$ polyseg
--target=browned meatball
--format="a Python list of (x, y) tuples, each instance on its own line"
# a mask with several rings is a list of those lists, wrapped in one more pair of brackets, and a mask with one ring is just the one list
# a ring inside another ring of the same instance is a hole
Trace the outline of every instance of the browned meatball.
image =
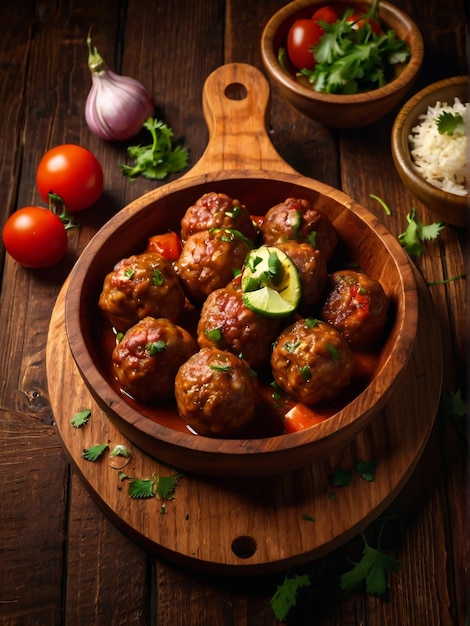
[(235, 270), (239, 270), (242, 266), (250, 247), (244, 238), (238, 236), (229, 230), (221, 229), (212, 229), (198, 232), (190, 236), (185, 243), (181, 254), (175, 266), (178, 275), (182, 283), (187, 296), (191, 301), (201, 303), (213, 291), (228, 284), (233, 279)]
[(191, 357), (180, 367), (175, 380), (175, 395), (179, 413), (197, 433), (208, 436), (223, 437), (234, 435), (250, 423), (255, 416), (257, 395), (257, 379), (246, 362), (230, 352), (211, 348), (203, 348)]
[(112, 356), (114, 372), (122, 390), (138, 401), (146, 403), (161, 399), (167, 399), (174, 396), (174, 383), (176, 374), (180, 366), (193, 354), (197, 351), (197, 345), (193, 337), (183, 328), (174, 324), (167, 319), (146, 317), (128, 330), (122, 339), (115, 346)]
[(353, 348), (363, 348), (371, 346), (378, 340), (384, 329), (389, 308), (389, 300), (379, 282), (367, 275), (356, 271), (348, 270), (343, 270), (333, 273), (330, 277), (330, 287), (320, 316), (337, 329), (348, 341)]
[(272, 245), (289, 240), (308, 243), (314, 248), (322, 252), (327, 262), (331, 259), (337, 244), (337, 235), (334, 227), (326, 214), (314, 208), (313, 203), (306, 199), (288, 198), (285, 201), (269, 209), (261, 226), (263, 241), (266, 245)]
[(223, 193), (210, 192), (205, 194), (196, 201), (194, 205), (188, 208), (181, 222), (181, 236), (184, 241), (191, 235), (202, 230), (209, 230), (213, 228), (224, 228), (235, 229), (239, 231), (254, 242), (256, 237), (256, 230), (246, 207), (239, 200), (234, 199)]
[(243, 302), (239, 278), (236, 278), (226, 287), (214, 291), (207, 298), (202, 308), (197, 331), (197, 340), (200, 347), (215, 347), (232, 352), (247, 361), (253, 369), (259, 370), (269, 365), (272, 343), (279, 331), (280, 320), (263, 316), (247, 308)]
[(144, 253), (122, 259), (105, 278), (102, 291), (99, 300), (99, 307), (106, 319), (119, 331), (125, 331), (140, 320), (148, 316), (157, 317), (164, 317), (176, 322), (184, 307), (185, 301), (184, 293), (176, 273), (170, 262), (157, 253)]
[(332, 399), (340, 393), (350, 382), (352, 362), (351, 352), (347, 342), (338, 331), (325, 322), (310, 318), (299, 320), (285, 330), (280, 334), (274, 347), (271, 358), (271, 365), (274, 378), (280, 387), (298, 401), (310, 406)]
[(285, 252), (291, 259), (297, 268), (301, 284), (301, 298), (298, 309), (302, 311), (308, 311), (319, 301), (323, 294), (327, 281), (328, 275), (327, 264), (323, 253), (313, 248), (307, 243), (300, 243), (290, 239), (289, 241), (277, 243), (275, 247), (279, 248)]

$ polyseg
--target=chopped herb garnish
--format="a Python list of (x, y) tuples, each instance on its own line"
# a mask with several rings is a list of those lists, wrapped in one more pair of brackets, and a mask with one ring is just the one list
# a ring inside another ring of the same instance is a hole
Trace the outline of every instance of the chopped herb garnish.
[(429, 240), (436, 239), (445, 226), (444, 222), (440, 222), (424, 225), (415, 218), (415, 208), (413, 208), (411, 212), (407, 214), (406, 218), (408, 223), (406, 230), (398, 236), (398, 240), (401, 245), (410, 256), (418, 256), (425, 251), (424, 241)]
[(158, 340), (160, 341), (155, 341), (151, 343), (146, 344), (145, 348), (149, 353), (150, 356), (155, 356), (160, 353), (164, 350), (166, 349), (166, 342), (162, 340)]
[(213, 329), (205, 329), (204, 334), (212, 341), (216, 343), (220, 341), (222, 337), (222, 332), (220, 328), (215, 328)]
[(158, 269), (154, 269), (152, 276), (152, 281), (153, 285), (157, 286), (161, 286), (164, 282), (164, 278), (162, 272)]
[(365, 581), (367, 592), (372, 595), (380, 597), (385, 595), (388, 589), (387, 573), (393, 571), (398, 571), (400, 568), (400, 563), (392, 556), (382, 551), (380, 543), (384, 523), (380, 530), (377, 546), (377, 548), (372, 548), (368, 543), (363, 533), (360, 534), (364, 542), (363, 558), (350, 571), (345, 573), (341, 576), (340, 583), (342, 589), (346, 591), (352, 591)]
[(307, 329), (315, 327), (318, 324), (319, 320), (315, 318), (309, 317), (305, 319), (304, 323), (304, 327)]
[(89, 461), (94, 462), (101, 456), (108, 447), (108, 443), (103, 443), (89, 448), (83, 449), (82, 456), (85, 459)]
[(339, 352), (332, 344), (328, 343), (326, 343), (326, 347), (332, 358), (334, 362), (335, 361), (339, 360)]
[(446, 134), (450, 136), (454, 135), (454, 133), (464, 134), (465, 128), (464, 120), (461, 114), (459, 113), (454, 114), (450, 112), (444, 111), (441, 112), (436, 121), (437, 126), (439, 134)]
[(225, 373), (229, 372), (231, 369), (230, 365), (226, 364), (211, 364), (210, 367), (212, 370)]
[(78, 428), (88, 423), (89, 419), (91, 415), (91, 409), (85, 409), (75, 414), (74, 416), (70, 422), (73, 427)]
[(361, 461), (356, 464), (355, 468), (359, 475), (365, 480), (369, 482), (373, 482), (375, 480), (377, 468), (377, 462), (373, 461), (363, 462)]
[(299, 367), (300, 374), (303, 379), (307, 382), (312, 379), (312, 373), (309, 367), (308, 366), (304, 366), (300, 368)]
[(305, 574), (303, 575), (296, 575), (293, 577), (289, 577), (286, 575), (282, 584), (278, 586), (276, 591), (270, 601), (270, 605), (273, 611), (275, 618), (279, 621), (284, 622), (291, 608), (295, 606), (297, 602), (298, 591), (302, 587), (309, 587), (311, 584), (311, 579), (309, 575)]
[(351, 480), (352, 476), (352, 472), (349, 470), (345, 470), (340, 468), (336, 468), (333, 472), (328, 478), (329, 483), (335, 487), (345, 487), (350, 485)]
[(375, 199), (380, 205), (388, 216), (392, 215), (391, 209), (389, 207), (385, 201), (376, 195), (374, 194), (369, 194), (370, 199)]
[(129, 279), (130, 280), (134, 276), (135, 272), (135, 270), (131, 268), (129, 268), (125, 270), (124, 273), (125, 278)]
[(284, 347), (286, 351), (290, 353), (294, 353), (301, 343), (300, 340), (294, 340), (292, 341), (288, 341), (284, 343)]

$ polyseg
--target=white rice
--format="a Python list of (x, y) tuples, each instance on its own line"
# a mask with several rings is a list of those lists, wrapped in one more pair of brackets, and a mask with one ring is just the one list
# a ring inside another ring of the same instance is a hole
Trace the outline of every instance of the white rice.
[(437, 127), (437, 119), (442, 112), (449, 112), (453, 114), (461, 114), (468, 129), (470, 111), (468, 102), (464, 104), (456, 97), (452, 106), (438, 101), (434, 107), (428, 107), (427, 113), (420, 116), (420, 123), (412, 129), (412, 133), (409, 137), (410, 149), (416, 171), (427, 181), (433, 185), (445, 191), (462, 196), (467, 195), (468, 191), (466, 183), (466, 158), (467, 140), (466, 133), (456, 132), (452, 135), (440, 134)]

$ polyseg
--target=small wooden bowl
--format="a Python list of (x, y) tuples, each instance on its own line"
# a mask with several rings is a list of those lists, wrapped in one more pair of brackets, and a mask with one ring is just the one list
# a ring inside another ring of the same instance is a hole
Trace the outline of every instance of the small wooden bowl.
[(395, 166), (401, 179), (415, 197), (427, 207), (432, 214), (432, 218), (465, 228), (468, 222), (470, 202), (469, 196), (462, 196), (441, 190), (422, 178), (413, 165), (413, 161), (410, 151), (409, 137), (412, 129), (419, 123), (419, 117), (427, 112), (428, 106), (434, 106), (438, 101), (453, 104), (455, 96), (463, 102), (469, 102), (469, 84), (467, 76), (458, 76), (433, 83), (415, 94), (403, 107), (398, 114), (392, 128), (391, 141), (392, 153)]
[(287, 34), (291, 25), (298, 19), (311, 17), (315, 10), (324, 5), (337, 7), (342, 13), (349, 7), (365, 12), (370, 7), (370, 3), (353, 0), (335, 0), (332, 4), (321, 0), (296, 0), (282, 8), (272, 16), (264, 28), (261, 39), (261, 52), (263, 61), (270, 78), (288, 102), (306, 116), (332, 128), (359, 127), (374, 122), (389, 113), (405, 96), (415, 81), (423, 61), (423, 39), (417, 26), (403, 11), (383, 0), (379, 5), (379, 16), (384, 24), (395, 31), (399, 37), (407, 41), (411, 51), (411, 58), (397, 78), (380, 88), (364, 93), (349, 95), (340, 95), (317, 92), (312, 88), (301, 84), (283, 70), (278, 61), (279, 47), (286, 47)]
[[(210, 133), (209, 145), (201, 159), (188, 174), (135, 200), (108, 221), (91, 241), (78, 260), (70, 276), (65, 303), (65, 323), (70, 349), (81, 374), (97, 403), (123, 434), (149, 454), (171, 466), (200, 474), (229, 477), (264, 476), (286, 472), (306, 466), (346, 444), (377, 415), (394, 390), (411, 353), (417, 329), (417, 289), (409, 261), (398, 242), (374, 216), (344, 193), (312, 179), (301, 176), (281, 159), (271, 144), (265, 126), (266, 114), (270, 95), (268, 82), (256, 68), (243, 64), (231, 64), (219, 68), (207, 78), (203, 92), (203, 109)], [(307, 197), (328, 214), (350, 256), (382, 284), (392, 303), (393, 321), (379, 359), (375, 375), (369, 385), (345, 407), (326, 421), (301, 432), (257, 439), (213, 439), (169, 428), (148, 418), (126, 401), (113, 385), (100, 357), (98, 298), (106, 275), (120, 259), (144, 249), (149, 235), (178, 228), (186, 208), (207, 191), (223, 191), (261, 212), (290, 196)]]

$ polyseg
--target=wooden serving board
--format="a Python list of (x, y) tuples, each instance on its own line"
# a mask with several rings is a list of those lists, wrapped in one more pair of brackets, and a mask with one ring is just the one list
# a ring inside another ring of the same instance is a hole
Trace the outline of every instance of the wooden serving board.
[[(433, 426), (441, 390), (442, 364), (439, 328), (430, 296), (422, 278), (417, 274), (420, 316), (417, 337), (409, 364), (389, 402), (372, 423), (345, 448), (323, 461), (287, 474), (268, 478), (219, 480), (186, 475), (181, 478), (173, 500), (167, 502), (166, 513), (160, 513), (162, 502), (156, 498), (135, 500), (128, 495), (128, 482), (119, 480), (117, 467), (125, 464), (123, 457), (110, 457), (109, 452), (119, 443), (132, 449), (132, 458), (124, 469), (127, 475), (139, 478), (177, 474), (179, 469), (166, 466), (134, 446), (121, 434), (93, 400), (83, 381), (70, 352), (65, 330), (64, 315), (65, 283), (52, 314), (47, 347), (47, 368), (50, 398), (60, 436), (71, 464), (80, 475), (91, 495), (116, 524), (133, 539), (162, 557), (196, 569), (229, 575), (267, 573), (303, 564), (335, 549), (362, 530), (386, 508), (407, 481), (420, 457)], [(352, 481), (348, 487), (333, 488), (328, 479), (335, 468), (352, 469)], [(357, 461), (377, 461), (376, 481), (367, 482), (354, 471)], [(86, 461), (81, 454), (84, 448), (107, 442), (110, 449), (96, 462)], [(79, 429), (69, 423), (76, 413), (87, 408), (91, 409), (90, 421)]]

